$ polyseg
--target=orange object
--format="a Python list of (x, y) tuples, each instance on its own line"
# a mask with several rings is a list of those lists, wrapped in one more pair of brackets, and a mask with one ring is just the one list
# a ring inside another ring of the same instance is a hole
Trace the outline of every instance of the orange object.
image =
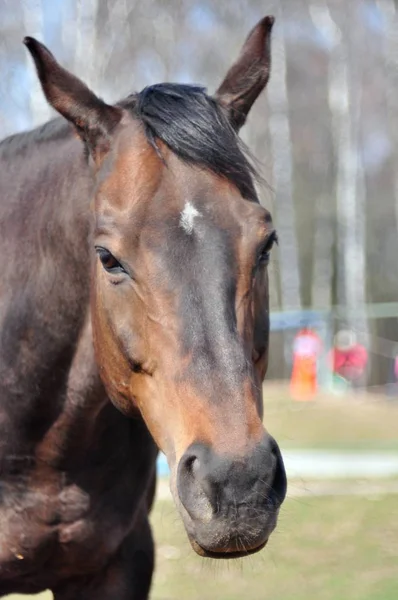
[(317, 362), (321, 347), (321, 342), (319, 337), (315, 332), (308, 328), (303, 328), (295, 337), (293, 345), (293, 366), (290, 386), (290, 390), (292, 398), (297, 401), (310, 401), (314, 399), (318, 389), (317, 368)]

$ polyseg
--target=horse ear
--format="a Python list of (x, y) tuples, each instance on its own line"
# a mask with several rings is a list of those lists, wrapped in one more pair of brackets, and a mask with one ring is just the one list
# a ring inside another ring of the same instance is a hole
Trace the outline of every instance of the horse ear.
[(274, 22), (274, 17), (266, 16), (252, 29), (247, 38), (237, 60), (229, 70), (225, 78), (216, 93), (215, 97), (227, 110), (232, 126), (238, 131), (245, 122), (248, 114), (253, 104), (268, 82), (271, 62), (270, 51), (271, 32)]
[(94, 158), (97, 159), (109, 150), (110, 144), (110, 134), (119, 122), (122, 115), (121, 109), (106, 104), (99, 98), (80, 80), (58, 64), (51, 52), (42, 44), (33, 38), (25, 37), (24, 42), (33, 58), (43, 91), (49, 104), (75, 126), (78, 133), (85, 142)]

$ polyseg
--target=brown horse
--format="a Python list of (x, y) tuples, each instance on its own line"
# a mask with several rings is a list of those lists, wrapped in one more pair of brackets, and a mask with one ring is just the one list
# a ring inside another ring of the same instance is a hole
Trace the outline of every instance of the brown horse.
[(105, 104), (79, 80), (62, 68), (44, 46), (30, 37), (24, 41), (33, 58), (47, 100), (63, 117), (31, 132), (9, 138), (0, 144), (0, 243), (2, 262), (0, 301), (0, 595), (16, 591), (30, 593), (52, 588), (56, 600), (140, 600), (147, 599), (153, 570), (153, 544), (147, 517), (154, 497), (157, 446), (165, 452), (170, 466), (172, 492), (194, 550), (204, 556), (227, 558), (256, 552), (267, 543), (286, 492), (285, 472), (278, 446), (263, 427), (262, 383), (267, 367), (269, 321), (267, 263), (276, 236), (269, 213), (259, 204), (253, 182), (255, 171), (237, 134), (269, 76), (272, 17), (265, 17), (251, 32), (236, 63), (232, 67), (213, 98), (200, 87), (171, 84), (154, 85), (113, 106)]

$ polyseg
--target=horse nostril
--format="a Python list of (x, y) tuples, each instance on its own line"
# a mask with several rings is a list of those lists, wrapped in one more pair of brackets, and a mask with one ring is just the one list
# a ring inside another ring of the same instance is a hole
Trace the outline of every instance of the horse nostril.
[(206, 520), (210, 520), (213, 512), (210, 499), (207, 493), (206, 477), (205, 468), (208, 449), (200, 444), (196, 444), (189, 449), (180, 460), (177, 476), (177, 487), (179, 496), (182, 503), (189, 515), (194, 519)]
[(207, 450), (202, 444), (197, 443), (191, 446), (180, 459), (178, 470), (177, 478), (182, 490), (191, 489), (200, 485), (202, 478), (202, 471), (206, 462)]
[(276, 495), (279, 502), (283, 502), (285, 498), (287, 490), (287, 479), (284, 465), (281, 453), (278, 445), (273, 439), (271, 452), (275, 459), (275, 468), (273, 478), (271, 485), (273, 490)]
[(182, 462), (180, 469), (182, 471), (181, 475), (184, 476), (185, 471), (185, 477), (189, 477), (193, 479), (197, 477), (200, 467), (200, 462), (198, 457), (194, 454), (183, 457)]

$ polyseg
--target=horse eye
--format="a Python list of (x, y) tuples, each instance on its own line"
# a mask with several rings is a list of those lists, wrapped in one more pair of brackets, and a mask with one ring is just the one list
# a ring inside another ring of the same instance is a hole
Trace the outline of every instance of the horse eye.
[(106, 271), (112, 274), (125, 273), (126, 271), (113, 255), (105, 248), (97, 247), (96, 250), (102, 265)]
[(269, 261), (270, 256), (270, 252), (269, 251), (267, 252), (263, 250), (259, 257), (258, 262), (259, 265), (264, 265), (268, 263)]
[(278, 243), (278, 239), (277, 235), (275, 231), (273, 231), (268, 238), (266, 242), (262, 247), (258, 256), (258, 265), (264, 265), (268, 263), (270, 257), (270, 253), (274, 244), (274, 243)]

